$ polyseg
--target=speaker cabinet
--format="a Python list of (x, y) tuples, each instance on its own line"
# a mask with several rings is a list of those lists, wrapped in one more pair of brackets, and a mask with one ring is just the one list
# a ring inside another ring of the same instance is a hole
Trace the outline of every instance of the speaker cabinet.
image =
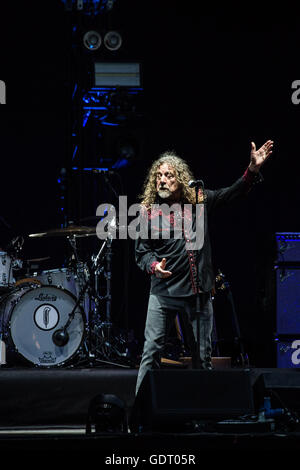
[(277, 261), (281, 263), (297, 262), (300, 263), (300, 232), (276, 232), (277, 257)]
[(230, 419), (254, 412), (252, 389), (250, 378), (250, 371), (246, 370), (151, 370), (146, 375), (142, 383), (135, 401), (131, 418), (131, 427), (135, 430), (175, 430), (196, 421), (215, 419)]
[(277, 338), (276, 345), (277, 368), (300, 368), (300, 335), (296, 338)]
[(294, 267), (278, 266), (276, 273), (276, 331), (278, 335), (291, 335), (300, 333), (300, 267)]

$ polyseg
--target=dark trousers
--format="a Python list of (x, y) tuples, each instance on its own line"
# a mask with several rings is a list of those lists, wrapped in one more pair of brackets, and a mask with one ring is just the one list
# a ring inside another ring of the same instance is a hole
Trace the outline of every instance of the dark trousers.
[[(174, 320), (178, 312), (185, 314), (189, 329), (189, 335), (188, 339), (193, 359), (193, 366), (195, 366), (197, 331), (196, 304), (196, 296), (184, 297), (175, 297), (159, 296), (150, 294), (145, 328), (145, 339), (142, 357), (138, 374), (136, 386), (136, 395), (147, 370), (160, 367), (160, 354), (165, 344), (169, 322)], [(212, 338), (213, 320), (213, 307), (210, 293), (202, 293), (200, 296), (201, 311), (199, 319), (200, 347), (200, 362), (199, 366), (206, 369), (211, 367)]]

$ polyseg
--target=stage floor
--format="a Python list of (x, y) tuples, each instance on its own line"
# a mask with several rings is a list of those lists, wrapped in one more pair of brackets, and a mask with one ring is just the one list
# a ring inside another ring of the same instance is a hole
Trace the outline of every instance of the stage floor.
[[(266, 453), (271, 460), (287, 451), (299, 451), (300, 445), (300, 432), (231, 432), (167, 433), (136, 433), (87, 436), (84, 427), (74, 427), (73, 429), (65, 427), (58, 428), (44, 427), (45, 428), (17, 429), (8, 429), (0, 431), (0, 451), (2, 457), (9, 457), (9, 463), (22, 462), (27, 455), (37, 456), (42, 453), (48, 464), (57, 463), (57, 456), (62, 456), (72, 463), (77, 463), (77, 455), (83, 456), (88, 462), (90, 457), (97, 457), (97, 464), (102, 468), (102, 463), (121, 463), (120, 458), (125, 456), (139, 459), (141, 464), (153, 464), (155, 457), (161, 456), (161, 463), (165, 463), (169, 455), (182, 457), (187, 456), (194, 456), (196, 464), (203, 465), (203, 455), (207, 454), (213, 459), (214, 463), (224, 465), (224, 458), (228, 457), (234, 468), (240, 468), (241, 461), (232, 461), (232, 455), (242, 454), (247, 463), (257, 464), (257, 454)], [(133, 464), (127, 468), (133, 468)]]
[[(300, 430), (299, 425), (289, 430), (266, 428), (259, 431), (253, 428), (228, 427), (228, 431), (214, 431), (208, 433), (207, 429), (193, 432), (147, 432), (132, 432), (129, 427), (126, 433), (86, 434), (86, 424), (88, 408), (91, 399), (101, 393), (116, 395), (124, 401), (129, 417), (135, 401), (135, 387), (138, 369), (108, 368), (95, 367), (91, 368), (44, 369), (32, 368), (0, 368), (0, 451), (10, 453), (17, 449), (31, 452), (52, 450), (59, 452), (83, 452), (96, 453), (103, 458), (119, 455), (139, 455), (147, 460), (150, 455), (172, 453), (182, 454), (211, 451), (211, 449), (277, 451), (300, 448)], [(300, 371), (296, 369), (254, 369), (249, 369), (252, 385), (257, 379), (262, 373), (287, 373), (296, 377)], [(178, 375), (180, 381), (180, 369)]]

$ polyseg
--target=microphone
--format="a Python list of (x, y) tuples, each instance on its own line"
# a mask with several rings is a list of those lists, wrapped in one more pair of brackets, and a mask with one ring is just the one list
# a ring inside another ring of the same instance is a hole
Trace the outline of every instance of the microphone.
[(202, 186), (202, 187), (204, 186), (204, 182), (201, 180), (191, 180), (188, 182), (188, 186), (191, 188), (198, 187), (198, 186)]
[(68, 343), (69, 339), (69, 335), (66, 330), (67, 329), (62, 328), (55, 331), (52, 336), (52, 339), (55, 345), (60, 347), (64, 346)]

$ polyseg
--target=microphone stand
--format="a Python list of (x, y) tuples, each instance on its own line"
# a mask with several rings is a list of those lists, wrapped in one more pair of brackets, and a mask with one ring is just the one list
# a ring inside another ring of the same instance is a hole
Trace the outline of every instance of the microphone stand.
[(62, 328), (55, 331), (54, 332), (52, 336), (52, 341), (53, 339), (54, 344), (61, 347), (66, 345), (69, 340), (69, 336), (67, 330), (75, 316), (76, 308), (80, 305), (82, 301), (86, 291), (89, 285), (89, 279), (85, 284), (72, 310), (66, 323)]
[[(196, 295), (196, 348), (195, 369), (201, 369), (200, 356), (200, 325), (201, 303), (200, 294), (199, 290), (200, 286), (199, 271), (197, 263), (196, 264), (196, 274), (197, 272), (196, 287), (197, 290)], [(198, 180), (195, 182), (196, 200), (196, 226), (197, 224), (197, 207), (199, 203), (199, 189), (201, 186), (204, 196), (204, 184), (202, 180)], [(205, 217), (205, 212), (202, 216)], [(205, 234), (203, 232), (203, 237)], [(204, 225), (203, 230), (204, 232)], [(203, 203), (204, 205), (204, 200)], [(205, 218), (204, 221), (205, 223)]]

